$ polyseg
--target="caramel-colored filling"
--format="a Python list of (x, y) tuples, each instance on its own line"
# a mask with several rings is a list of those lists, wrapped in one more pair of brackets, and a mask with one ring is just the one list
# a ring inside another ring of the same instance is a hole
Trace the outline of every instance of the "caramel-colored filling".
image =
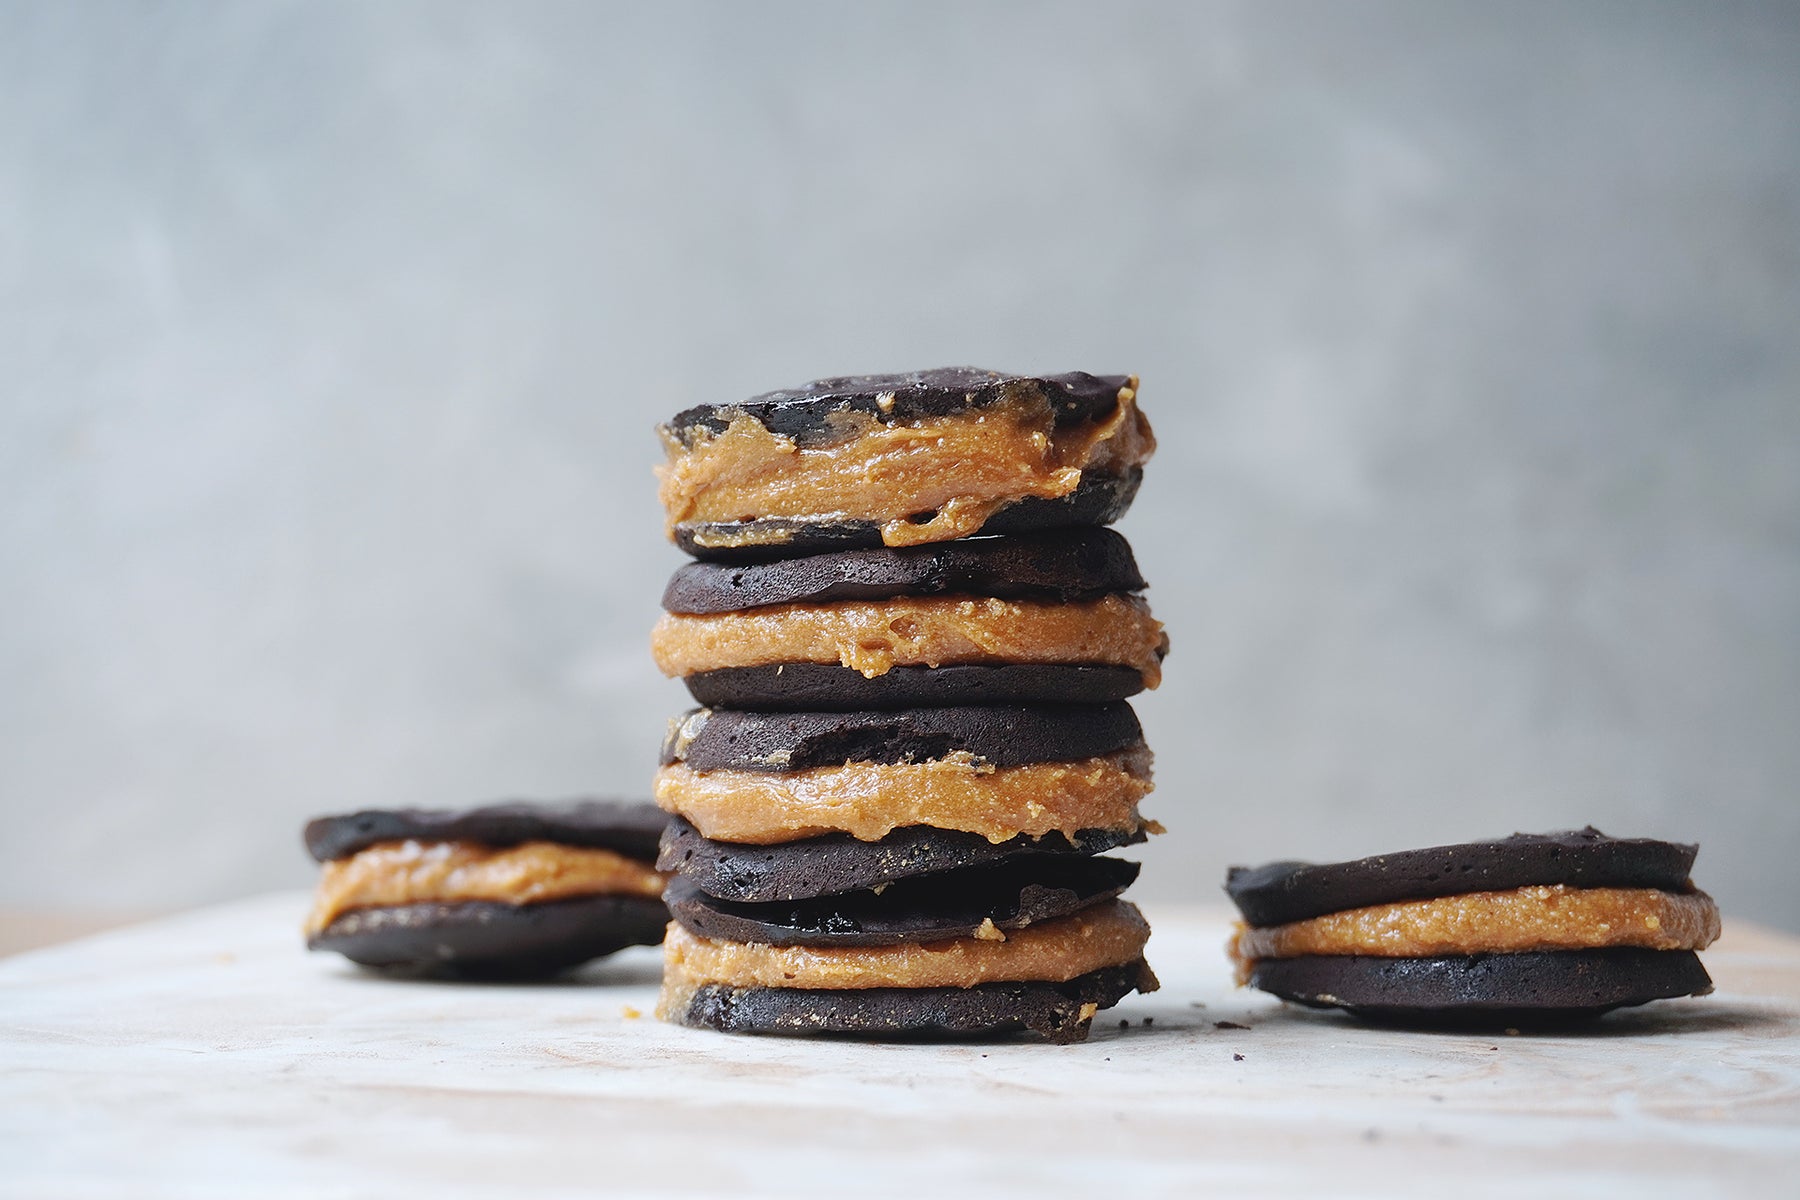
[[(702, 985), (833, 990), (877, 988), (964, 988), (999, 982), (1064, 982), (1094, 971), (1134, 963), (1141, 958), (1151, 930), (1139, 910), (1129, 902), (1114, 899), (1072, 915), (1010, 933), (1001, 941), (967, 938), (879, 947), (816, 947), (737, 943), (700, 937), (672, 922), (666, 933), (664, 985), (657, 1012), (663, 1019), (675, 1019), (685, 1012), (695, 990)], [(1152, 977), (1141, 990), (1155, 990)]]
[(665, 675), (681, 676), (728, 667), (764, 666), (790, 662), (839, 663), (872, 678), (898, 666), (1016, 663), (1108, 664), (1136, 667), (1152, 689), (1161, 682), (1161, 659), (1167, 650), (1167, 637), (1141, 597), (1117, 594), (1081, 604), (962, 597), (896, 598), (882, 601), (815, 604), (796, 603), (714, 615), (664, 614), (652, 634), (652, 652)]
[(1072, 834), (1084, 829), (1161, 830), (1138, 815), (1137, 803), (1152, 790), (1150, 751), (1141, 745), (1122, 752), (1074, 761), (997, 768), (978, 762), (965, 752), (922, 763), (877, 764), (864, 762), (775, 773), (734, 770), (695, 771), (680, 763), (663, 767), (656, 777), (655, 794), (659, 806), (688, 820), (707, 838), (740, 843), (773, 844), (840, 831), (864, 841), (878, 840), (897, 828), (922, 825), (977, 834), (997, 843), (1019, 835)]
[(1503, 891), (1482, 892), (1371, 906), (1266, 928), (1238, 927), (1229, 950), (1242, 971), (1251, 960), (1319, 955), (1360, 955), (1380, 957), (1420, 957), (1583, 949), (1619, 946), (1663, 950), (1699, 950), (1716, 940), (1721, 927), (1717, 906), (1705, 893), (1679, 894), (1640, 888), (1573, 888), (1566, 885), (1538, 885)]
[[(1113, 476), (1147, 461), (1156, 447), (1151, 428), (1135, 405), (1135, 380), (1120, 391), (1117, 409), (1103, 419), (1057, 428), (1049, 403), (1040, 396), (1022, 394), (953, 415), (890, 425), (861, 412), (846, 414), (839, 422), (842, 438), (826, 446), (800, 446), (744, 413), (733, 418), (724, 432), (694, 431), (689, 446), (665, 432), (668, 462), (657, 471), (670, 534), (683, 522), (732, 522), (771, 517), (798, 520), (866, 520), (880, 522), (883, 541), (890, 547), (948, 540), (973, 534), (998, 508), (1025, 497), (1060, 498), (1076, 490), (1086, 470)], [(741, 531), (714, 538), (695, 538), (712, 549), (775, 542), (781, 537)], [(927, 512), (935, 515), (920, 524), (908, 519)]]
[(538, 840), (500, 849), (462, 841), (428, 842), (407, 840), (378, 843), (346, 858), (325, 863), (315, 902), (305, 926), (308, 935), (322, 930), (343, 913), (356, 909), (426, 903), (496, 902), (523, 905), (597, 895), (630, 895), (659, 898), (666, 878), (648, 865), (606, 849), (577, 847)]

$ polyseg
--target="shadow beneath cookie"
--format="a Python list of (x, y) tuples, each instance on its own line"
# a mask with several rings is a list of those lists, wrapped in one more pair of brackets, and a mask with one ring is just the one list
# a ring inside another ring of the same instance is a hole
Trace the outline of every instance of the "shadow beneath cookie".
[(549, 976), (519, 975), (484, 975), (447, 972), (433, 969), (364, 967), (347, 961), (339, 964), (337, 973), (340, 978), (381, 984), (426, 985), (480, 989), (554, 988), (558, 989), (652, 987), (660, 985), (663, 970), (660, 956), (633, 956), (628, 958), (591, 963)]
[(1800, 1031), (1800, 1015), (1751, 1005), (1700, 1000), (1656, 1003), (1594, 1015), (1530, 1017), (1516, 1013), (1501, 1021), (1470, 1016), (1454, 1017), (1356, 1013), (1288, 1004), (1264, 1012), (1260, 1023), (1293, 1028), (1323, 1024), (1342, 1029), (1362, 1028), (1382, 1032), (1401, 1032), (1428, 1036), (1498, 1038), (1520, 1036), (1543, 1039), (1609, 1039), (1743, 1031), (1764, 1036), (1786, 1036)]

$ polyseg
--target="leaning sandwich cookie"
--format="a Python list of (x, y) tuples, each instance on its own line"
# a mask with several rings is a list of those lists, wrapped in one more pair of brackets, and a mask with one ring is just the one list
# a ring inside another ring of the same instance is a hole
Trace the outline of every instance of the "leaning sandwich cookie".
[(1129, 508), (1156, 441), (1136, 405), (1136, 379), (1128, 376), (1017, 376), (972, 368), (945, 368), (930, 371), (827, 379), (729, 404), (706, 404), (681, 412), (660, 429), (668, 459), (659, 472), (668, 535), (695, 557), (739, 561), (832, 549), (912, 545), (990, 533), (1108, 524)]
[(1590, 827), (1583, 830), (1430, 848), (1323, 866), (1292, 862), (1231, 870), (1225, 888), (1245, 918), (1228, 947), (1242, 982), (1300, 1004), (1342, 1008), (1363, 1017), (1415, 1023), (1449, 1021), (1518, 1025), (1593, 1016), (1615, 1008), (1711, 991), (1711, 982), (1695, 953), (1718, 938), (1718, 908), (1688, 877), (1698, 847), (1644, 839), (1613, 839)]
[(551, 975), (632, 945), (656, 944), (662, 937), (668, 911), (661, 898), (666, 878), (653, 866), (666, 817), (650, 803), (590, 800), (558, 805), (511, 803), (461, 810), (372, 810), (317, 818), (306, 826), (304, 841), (324, 870), (305, 928), (308, 948), (338, 952), (360, 965), (412, 974), (480, 978), (527, 978)]

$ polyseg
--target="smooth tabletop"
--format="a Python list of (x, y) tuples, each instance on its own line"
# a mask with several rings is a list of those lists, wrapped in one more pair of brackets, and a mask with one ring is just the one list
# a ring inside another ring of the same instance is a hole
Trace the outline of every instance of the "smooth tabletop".
[(1230, 1183), (1263, 1194), (1791, 1195), (1800, 1152), (1800, 939), (1732, 925), (1705, 959), (1719, 987), (1713, 996), (1614, 1013), (1579, 1034), (1406, 1033), (1291, 1007), (1233, 985), (1221, 951), (1229, 919), (1224, 909), (1146, 908), (1156, 929), (1149, 953), (1164, 988), (1100, 1015), (1089, 1043), (1062, 1047), (1023, 1042), (903, 1044), (737, 1037), (667, 1026), (653, 1019), (658, 952), (631, 950), (568, 981), (549, 985), (459, 985), (388, 981), (302, 950), (297, 929), (307, 898), (288, 893), (214, 907), (0, 961), (0, 1194), (21, 1196), (522, 1195), (538, 1199), (589, 1194), (1182, 1194)]

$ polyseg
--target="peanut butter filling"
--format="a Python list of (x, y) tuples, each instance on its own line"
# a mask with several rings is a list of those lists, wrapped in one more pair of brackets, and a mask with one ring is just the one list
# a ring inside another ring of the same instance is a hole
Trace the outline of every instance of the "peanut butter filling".
[(423, 903), (496, 902), (523, 905), (597, 895), (661, 896), (665, 878), (648, 865), (608, 850), (537, 841), (499, 849), (461, 841), (431, 842), (407, 840), (378, 843), (349, 857), (325, 863), (315, 902), (304, 928), (309, 935), (321, 931), (343, 913), (357, 909)]
[[(883, 423), (868, 414), (848, 413), (841, 419), (842, 439), (825, 446), (800, 446), (744, 413), (734, 417), (723, 432), (698, 431), (687, 445), (665, 432), (668, 462), (657, 470), (669, 534), (683, 522), (731, 522), (773, 517), (794, 520), (866, 520), (880, 523), (884, 544), (898, 546), (953, 539), (975, 533), (998, 508), (1025, 497), (1059, 498), (1076, 491), (1086, 470), (1114, 476), (1145, 462), (1156, 448), (1151, 428), (1135, 405), (1135, 380), (1120, 392), (1118, 407), (1104, 419), (1057, 428), (1049, 403), (1040, 396), (1017, 396), (955, 414), (900, 424)], [(779, 540), (741, 531), (698, 544), (719, 548)], [(936, 514), (920, 524), (908, 519), (924, 513)]]
[[(877, 988), (964, 988), (999, 982), (1064, 982), (1097, 970), (1139, 961), (1151, 931), (1140, 911), (1130, 902), (1111, 900), (1074, 914), (1008, 934), (1003, 941), (968, 938), (880, 947), (778, 947), (704, 939), (671, 922), (666, 936), (664, 985), (656, 1014), (664, 1019), (675, 1019), (685, 1012), (695, 990), (703, 985), (834, 990)], [(1154, 990), (1154, 981), (1146, 978), (1144, 990)]]
[(897, 828), (920, 825), (978, 834), (996, 843), (1024, 834), (1038, 836), (1055, 831), (1071, 836), (1082, 829), (1161, 830), (1138, 815), (1137, 803), (1152, 790), (1150, 750), (1140, 745), (1117, 753), (1074, 761), (997, 768), (977, 762), (966, 752), (922, 763), (877, 764), (864, 762), (778, 773), (731, 770), (696, 771), (678, 763), (660, 769), (654, 793), (659, 806), (688, 820), (707, 838), (748, 844), (773, 844), (840, 831), (864, 841), (877, 841)]
[(1142, 597), (1117, 594), (1078, 604), (963, 597), (904, 597), (872, 602), (798, 603), (713, 615), (664, 614), (652, 634), (652, 650), (665, 675), (683, 676), (722, 668), (760, 666), (792, 662), (839, 663), (873, 679), (896, 666), (1023, 663), (1127, 665), (1138, 669), (1151, 689), (1159, 685), (1168, 639)]
[(1538, 885), (1503, 891), (1483, 892), (1365, 907), (1267, 928), (1238, 927), (1228, 950), (1243, 975), (1252, 960), (1317, 955), (1361, 955), (1379, 957), (1422, 957), (1585, 949), (1620, 946), (1662, 950), (1699, 950), (1715, 941), (1720, 931), (1719, 913), (1712, 899), (1703, 893), (1679, 894), (1640, 888), (1574, 888), (1564, 885)]

